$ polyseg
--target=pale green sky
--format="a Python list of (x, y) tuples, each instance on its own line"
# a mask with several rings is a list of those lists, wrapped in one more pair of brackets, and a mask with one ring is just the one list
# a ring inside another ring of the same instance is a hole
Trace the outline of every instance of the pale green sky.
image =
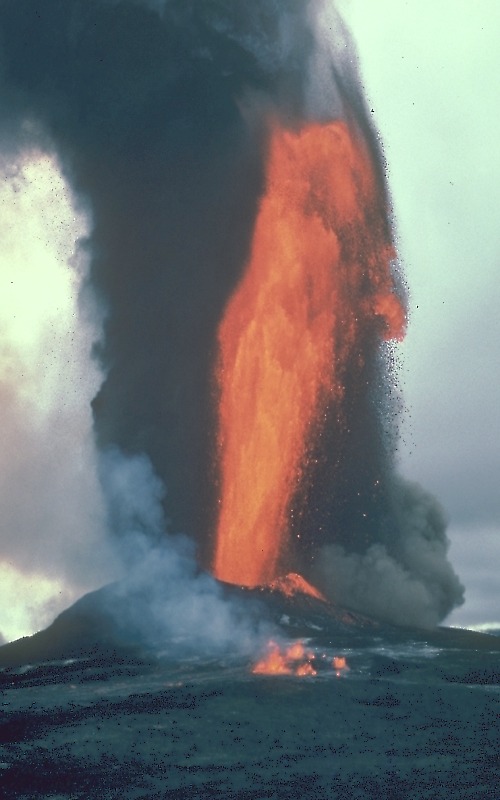
[(500, 2), (493, 0), (340, 0), (338, 4), (358, 46), (363, 80), (385, 148), (403, 261), (410, 292), (410, 323), (404, 353), (403, 384), (408, 410), (403, 428), (401, 468), (436, 494), (450, 516), (451, 559), (467, 588), (466, 605), (452, 615), (452, 621), (470, 623), (500, 616), (500, 588), (497, 572), (500, 556), (500, 455), (500, 361), (497, 350), (500, 339), (500, 222)]

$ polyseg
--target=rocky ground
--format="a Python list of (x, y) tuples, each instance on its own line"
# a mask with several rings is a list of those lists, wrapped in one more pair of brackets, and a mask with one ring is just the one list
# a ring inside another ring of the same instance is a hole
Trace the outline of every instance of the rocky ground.
[[(499, 638), (449, 631), (413, 632), (352, 626), (336, 627), (331, 623), (308, 638), (307, 647), (318, 674), (306, 676), (251, 674), (252, 659), (155, 656), (109, 646), (71, 658), (14, 664), (14, 647), (2, 648), (0, 735), (0, 784), (2, 798), (109, 799), (153, 798), (243, 800), (344, 800), (386, 798), (404, 800), (466, 798), (497, 800), (500, 796), (500, 712)], [(349, 669), (332, 669), (333, 656), (344, 656)]]

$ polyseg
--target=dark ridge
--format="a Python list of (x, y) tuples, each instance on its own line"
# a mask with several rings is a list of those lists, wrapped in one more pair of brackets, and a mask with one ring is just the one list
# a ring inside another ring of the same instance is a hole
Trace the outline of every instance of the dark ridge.
[[(153, 590), (151, 586), (139, 586), (128, 592), (119, 584), (111, 584), (86, 595), (60, 614), (47, 629), (0, 647), (0, 668), (7, 669), (73, 659), (89, 659), (93, 668), (135, 663), (150, 663), (161, 652), (163, 656), (175, 660), (183, 657), (183, 651), (178, 653), (175, 644), (151, 638), (147, 619), (138, 624), (132, 611), (137, 601), (143, 602)], [(395, 627), (299, 591), (291, 595), (270, 587), (245, 588), (221, 583), (220, 587), (228, 602), (242, 604), (248, 615), (270, 622), (288, 638), (309, 637), (316, 631), (321, 631), (321, 639), (343, 647), (366, 646), (382, 640), (389, 642), (419, 642), (451, 650), (500, 652), (500, 638), (472, 631), (441, 627), (429, 630)], [(462, 680), (470, 673), (470, 682), (494, 683), (491, 675), (473, 675), (466, 655), (463, 672), (450, 674), (448, 680)], [(13, 680), (7, 673), (3, 679), (9, 683)]]

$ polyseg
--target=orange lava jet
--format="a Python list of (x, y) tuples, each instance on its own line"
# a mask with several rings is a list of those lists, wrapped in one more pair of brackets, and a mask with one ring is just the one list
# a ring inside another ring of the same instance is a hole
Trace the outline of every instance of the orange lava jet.
[(366, 325), (380, 332), (380, 338), (401, 338), (406, 318), (392, 278), (390, 262), (395, 253), (388, 238), (385, 200), (365, 142), (342, 121), (327, 124), (311, 123), (297, 131), (271, 125), (266, 171), (266, 190), (259, 206), (249, 261), (241, 281), (229, 303), (219, 329), (219, 359), (217, 369), (219, 391), (218, 450), (220, 473), (220, 500), (213, 572), (221, 581), (250, 586), (269, 584), (284, 570), (290, 503), (307, 471), (307, 455), (310, 444), (319, 435), (327, 406), (342, 398), (342, 378)]

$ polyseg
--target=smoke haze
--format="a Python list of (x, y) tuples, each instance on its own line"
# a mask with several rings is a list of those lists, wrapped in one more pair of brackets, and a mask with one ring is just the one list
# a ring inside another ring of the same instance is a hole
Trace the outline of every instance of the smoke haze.
[[(61, 575), (77, 589), (84, 574), (98, 584), (137, 559), (137, 540), (144, 539), (141, 574), (164, 582), (157, 604), (179, 602), (172, 616), (202, 631), (206, 626), (207, 596), (215, 605), (213, 638), (220, 638), (235, 612), (219, 599), (217, 585), (195, 568), (210, 562), (217, 505), (218, 474), (214, 456), (215, 424), (213, 371), (218, 323), (247, 261), (256, 214), (263, 189), (266, 119), (271, 110), (293, 129), (307, 120), (347, 119), (360, 131), (372, 156), (389, 213), (383, 161), (361, 92), (355, 53), (343, 23), (330, 3), (243, 1), (44, 0), (0, 1), (0, 49), (1, 147), (6, 163), (19, 163), (36, 149), (56, 153), (61, 172), (87, 219), (71, 229), (74, 239), (85, 235), (85, 266), (80, 268), (78, 347), (70, 385), (77, 386), (78, 404), (60, 407), (62, 376), (53, 382), (59, 403), (39, 421), (14, 376), (1, 385), (8, 432), (3, 487), (3, 557), (21, 570)], [(377, 337), (364, 340), (359, 365), (348, 376), (342, 410), (345, 426), (335, 425), (335, 408), (314, 459), (318, 464), (304, 498), (302, 568), (318, 576), (324, 590), (341, 603), (399, 622), (434, 624), (462, 599), (462, 590), (446, 559), (447, 542), (441, 517), (429, 496), (395, 478), (394, 447), (398, 399)], [(193, 537), (197, 558), (172, 543), (170, 563), (161, 543), (167, 530)], [(161, 550), (161, 557), (149, 556), (145, 542)], [(91, 432), (90, 401), (97, 449)], [(85, 348), (95, 359), (92, 369)]]

